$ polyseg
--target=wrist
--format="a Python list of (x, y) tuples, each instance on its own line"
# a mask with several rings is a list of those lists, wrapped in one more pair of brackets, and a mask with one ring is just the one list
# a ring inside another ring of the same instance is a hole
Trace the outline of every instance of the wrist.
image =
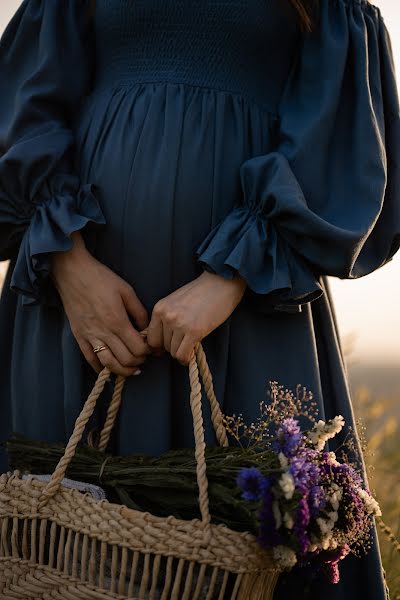
[(69, 271), (73, 271), (77, 268), (82, 268), (84, 262), (92, 257), (91, 256), (86, 247), (83, 239), (79, 231), (72, 233), (70, 237), (73, 244), (71, 250), (54, 252), (50, 256), (51, 272), (51, 276), (56, 283), (62, 275)]
[(230, 286), (236, 290), (240, 291), (244, 293), (247, 286), (247, 282), (239, 273), (231, 278), (225, 277), (219, 274), (212, 272), (208, 270), (204, 270), (202, 274), (200, 275), (203, 279), (213, 281), (211, 280), (223, 282), (227, 285)]

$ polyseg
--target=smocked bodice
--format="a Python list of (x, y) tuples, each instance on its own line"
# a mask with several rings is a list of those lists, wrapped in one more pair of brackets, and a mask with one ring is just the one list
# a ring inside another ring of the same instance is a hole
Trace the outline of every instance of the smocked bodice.
[(172, 81), (224, 90), (249, 96), (275, 111), (292, 60), (297, 38), (298, 24), (289, 0), (97, 0), (95, 21), (96, 37), (96, 88), (106, 88), (114, 85), (148, 81)]

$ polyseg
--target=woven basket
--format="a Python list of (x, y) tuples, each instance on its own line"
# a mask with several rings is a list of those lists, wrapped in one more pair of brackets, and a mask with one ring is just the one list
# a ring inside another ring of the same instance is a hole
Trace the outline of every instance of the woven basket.
[[(5, 600), (26, 599), (101, 600), (112, 599), (149, 600), (222, 600), (226, 598), (241, 600), (270, 600), (280, 572), (270, 553), (261, 549), (253, 535), (247, 532), (237, 532), (223, 525), (215, 525), (210, 522), (208, 490), (205, 459), (205, 447), (199, 370), (211, 409), (212, 420), (218, 443), (224, 446), (228, 444), (220, 407), (214, 394), (211, 376), (202, 346), (198, 344), (189, 365), (190, 401), (193, 418), (201, 519), (183, 520), (171, 516), (164, 518), (104, 500), (96, 500), (89, 494), (61, 485), (69, 463), (83, 434), (85, 426), (93, 412), (98, 398), (111, 374), (107, 367), (102, 370), (78, 417), (64, 453), (48, 482), (33, 478), (23, 479), (19, 470), (2, 474), (0, 478), (0, 599)], [(98, 449), (105, 450), (119, 408), (125, 377), (117, 376), (105, 424), (99, 439)]]

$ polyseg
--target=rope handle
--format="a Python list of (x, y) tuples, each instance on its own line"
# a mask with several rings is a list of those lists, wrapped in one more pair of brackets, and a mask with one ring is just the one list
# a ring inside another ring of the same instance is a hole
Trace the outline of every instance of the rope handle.
[[(211, 409), (211, 417), (218, 444), (221, 446), (227, 446), (228, 442), (226, 430), (223, 424), (222, 414), (219, 402), (216, 398), (214, 390), (212, 376), (208, 365), (203, 347), (200, 343), (197, 347), (197, 361), (208, 401), (209, 401)], [(112, 430), (114, 426), (121, 402), (121, 392), (126, 379), (123, 375), (118, 375), (116, 381), (112, 398), (109, 405), (104, 425), (99, 437), (99, 441), (97, 445), (98, 450), (104, 451), (108, 444)]]
[[(193, 422), (195, 442), (196, 474), (199, 491), (199, 501), (204, 537), (203, 542), (207, 543), (211, 532), (209, 507), (208, 484), (206, 473), (204, 426), (203, 419), (201, 386), (199, 376), (200, 372), (207, 397), (210, 403), (212, 421), (218, 443), (223, 446), (227, 446), (228, 442), (225, 428), (223, 424), (221, 409), (214, 392), (212, 378), (203, 347), (199, 341), (194, 350), (189, 363), (190, 400)], [(106, 366), (99, 374), (93, 388), (76, 420), (73, 432), (69, 439), (63, 455), (60, 459), (49, 481), (44, 488), (38, 502), (38, 512), (57, 493), (69, 464), (75, 453), (78, 444), (82, 438), (85, 427), (94, 410), (99, 397), (111, 375), (110, 371)], [(106, 447), (121, 401), (123, 388), (126, 378), (118, 374), (115, 384), (112, 397), (100, 438), (99, 447), (102, 451)]]

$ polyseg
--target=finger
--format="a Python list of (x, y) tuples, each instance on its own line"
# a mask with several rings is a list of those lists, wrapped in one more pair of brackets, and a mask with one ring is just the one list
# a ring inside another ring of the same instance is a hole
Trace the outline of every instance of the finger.
[(140, 335), (140, 334), (135, 328), (129, 319), (128, 313), (127, 312), (121, 296), (120, 301), (120, 308), (118, 321), (111, 326), (112, 333), (118, 336), (132, 354), (132, 355), (142, 357), (151, 354), (151, 349), (147, 342), (147, 339)]
[(189, 365), (191, 358), (197, 344), (195, 339), (187, 335), (185, 335), (179, 347), (176, 352), (176, 357), (179, 362), (187, 367)]
[(121, 324), (113, 330), (113, 333), (119, 337), (131, 354), (137, 357), (145, 357), (151, 354), (152, 350), (147, 341), (146, 337), (141, 335), (133, 326), (127, 317), (121, 320)]
[(136, 355), (131, 352), (120, 338), (111, 332), (106, 333), (108, 334), (103, 334), (102, 338), (114, 356), (121, 365), (128, 368), (142, 364), (146, 359), (148, 355)]
[(178, 330), (175, 329), (173, 332), (170, 344), (170, 349), (169, 351), (172, 357), (177, 359), (177, 352), (183, 340), (184, 336), (184, 334)]
[(164, 348), (169, 352), (171, 352), (171, 342), (174, 330), (173, 328), (164, 321), (162, 324), (163, 328), (163, 340)]
[[(126, 377), (133, 375), (139, 370), (141, 370), (137, 367), (125, 367), (121, 365), (112, 352), (109, 348), (97, 352), (97, 357), (103, 366), (109, 368), (111, 372), (122, 375)], [(105, 346), (105, 344), (94, 339), (93, 346), (100, 344)]]
[(141, 369), (138, 367), (127, 368), (122, 366), (115, 358), (112, 353), (108, 350), (103, 350), (98, 354), (102, 353), (101, 354), (100, 360), (103, 366), (108, 368), (112, 372), (116, 374), (122, 375), (126, 377), (137, 374), (141, 373)]
[(134, 319), (138, 329), (143, 329), (148, 326), (149, 320), (148, 313), (146, 309), (140, 301), (137, 296), (133, 288), (128, 284), (121, 289), (121, 297), (124, 305), (127, 311)]
[(77, 339), (78, 343), (83, 354), (86, 360), (94, 370), (98, 373), (104, 368), (97, 356), (93, 351), (92, 345), (86, 340), (82, 339)]
[(163, 324), (160, 316), (156, 307), (153, 310), (150, 322), (147, 328), (147, 343), (153, 350), (164, 349), (163, 334)]
[(148, 346), (147, 341), (147, 328), (140, 332), (139, 332), (141, 336), (143, 336), (145, 339), (147, 347), (150, 349), (151, 354), (157, 357), (161, 356), (162, 355), (166, 352), (165, 348), (158, 348), (155, 350), (151, 348)]

